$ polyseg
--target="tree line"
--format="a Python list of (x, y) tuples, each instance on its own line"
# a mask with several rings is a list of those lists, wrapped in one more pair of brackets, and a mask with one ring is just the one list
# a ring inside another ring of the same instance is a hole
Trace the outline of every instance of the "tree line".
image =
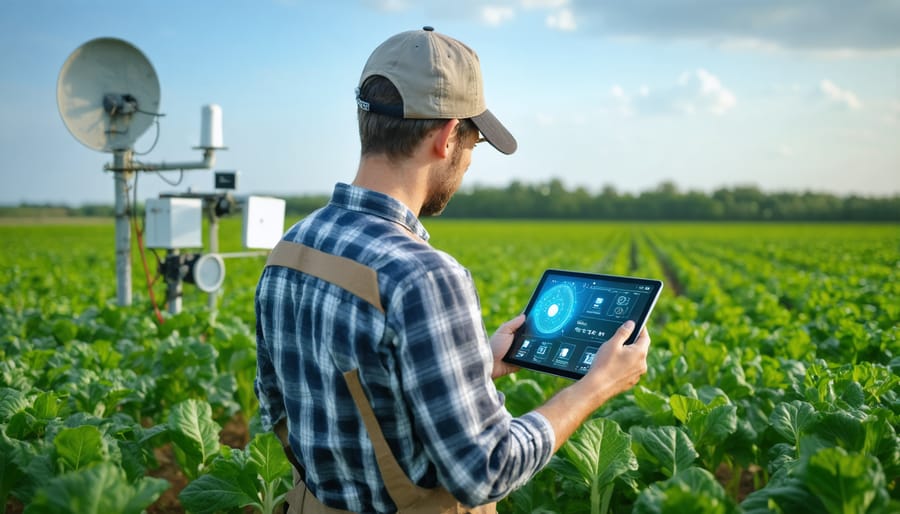
[(889, 197), (838, 196), (828, 193), (806, 192), (765, 192), (755, 186), (743, 186), (717, 189), (710, 193), (695, 191), (681, 191), (673, 182), (663, 182), (654, 189), (636, 194), (620, 192), (610, 184), (595, 194), (583, 187), (567, 189), (559, 179), (531, 185), (516, 180), (505, 187), (476, 187), (458, 191), (443, 214), (447, 217), (582, 219), (616, 220), (753, 221), (900, 221), (900, 194)]
[[(844, 196), (818, 192), (765, 192), (755, 186), (741, 186), (717, 189), (709, 193), (697, 191), (682, 191), (673, 182), (663, 182), (653, 189), (635, 194), (619, 191), (609, 184), (596, 193), (584, 187), (567, 188), (558, 178), (534, 184), (515, 180), (504, 187), (475, 186), (462, 189), (455, 194), (442, 216), (446, 218), (615, 220), (704, 221), (867, 221), (900, 222), (900, 195), (877, 197), (852, 195)], [(112, 205), (93, 204), (77, 207), (55, 204), (24, 203), (17, 206), (0, 206), (0, 217), (74, 217), (79, 216), (110, 217), (115, 214)], [(329, 195), (316, 194), (294, 196), (274, 195), (285, 198), (288, 219), (301, 217), (328, 203)]]

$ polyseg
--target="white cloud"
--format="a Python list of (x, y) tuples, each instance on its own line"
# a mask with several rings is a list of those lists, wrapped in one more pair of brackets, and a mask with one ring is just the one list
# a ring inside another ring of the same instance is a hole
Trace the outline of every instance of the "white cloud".
[(776, 156), (783, 158), (790, 158), (794, 156), (794, 148), (787, 144), (781, 144), (776, 151)]
[(540, 112), (535, 115), (537, 124), (544, 127), (548, 127), (552, 126), (556, 124), (556, 119), (553, 115), (545, 113)]
[(554, 14), (548, 15), (546, 22), (548, 27), (555, 29), (565, 31), (572, 31), (576, 30), (577, 26), (573, 12), (567, 8), (562, 8)]
[(862, 103), (854, 92), (841, 88), (831, 81), (827, 79), (823, 79), (820, 83), (819, 88), (820, 93), (831, 103), (854, 110), (862, 108)]
[(481, 19), (487, 24), (491, 26), (498, 26), (511, 19), (515, 16), (515, 11), (512, 7), (504, 6), (487, 5), (482, 7), (481, 12)]
[(696, 71), (686, 72), (681, 75), (674, 86), (656, 89), (643, 85), (633, 94), (629, 94), (619, 85), (613, 86), (610, 92), (621, 113), (625, 115), (639, 114), (644, 115), (664, 115), (679, 114), (694, 115), (700, 113), (709, 113), (715, 115), (724, 115), (736, 105), (737, 99), (733, 92), (724, 86), (719, 78), (704, 69), (697, 69)]
[(546, 9), (550, 9), (559, 8), (565, 6), (569, 4), (569, 0), (521, 0), (521, 4), (523, 8), (530, 9), (541, 8)]
[(704, 69), (698, 69), (695, 75), (700, 84), (700, 96), (709, 111), (717, 115), (721, 115), (734, 107), (736, 103), (736, 97), (731, 91), (724, 87), (719, 79)]
[(410, 0), (365, 0), (363, 1), (376, 10), (384, 12), (401, 12), (406, 10), (411, 7)]
[(900, 2), (892, 1), (857, 2), (813, 0), (794, 1), (760, 0), (749, 2), (723, 2), (719, 0), (694, 0), (690, 2), (677, 2), (669, 0), (637, 0), (602, 2), (594, 0), (572, 0), (571, 7), (582, 22), (604, 37), (619, 36), (673, 40), (706, 41), (719, 45), (764, 49), (791, 49), (841, 55), (869, 52), (900, 52)]
[(613, 98), (613, 102), (617, 107), (618, 112), (625, 117), (629, 117), (634, 114), (630, 99), (626, 92), (620, 85), (616, 84), (610, 89), (610, 93)]

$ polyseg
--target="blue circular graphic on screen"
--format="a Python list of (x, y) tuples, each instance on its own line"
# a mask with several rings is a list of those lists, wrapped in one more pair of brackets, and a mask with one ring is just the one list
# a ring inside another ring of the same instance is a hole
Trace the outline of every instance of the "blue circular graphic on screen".
[(575, 292), (571, 285), (563, 283), (553, 286), (541, 295), (535, 303), (531, 313), (534, 327), (536, 331), (545, 334), (550, 334), (558, 331), (564, 327), (572, 317), (574, 312)]

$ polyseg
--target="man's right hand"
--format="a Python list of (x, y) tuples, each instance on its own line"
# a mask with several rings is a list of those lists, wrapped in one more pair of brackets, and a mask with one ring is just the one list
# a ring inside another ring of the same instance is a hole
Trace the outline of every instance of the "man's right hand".
[(555, 434), (554, 451), (558, 450), (590, 414), (611, 398), (633, 387), (647, 370), (646, 359), (649, 351), (650, 339), (648, 332), (644, 328), (634, 343), (630, 345), (623, 344), (634, 330), (634, 322), (625, 322), (611, 338), (600, 347), (590, 370), (582, 379), (562, 390), (535, 410), (546, 417), (552, 426)]
[(602, 399), (601, 404), (615, 396), (632, 388), (647, 371), (647, 357), (651, 339), (645, 327), (633, 344), (628, 345), (624, 344), (634, 329), (634, 321), (626, 321), (608, 341), (601, 346), (596, 355), (592, 367), (582, 380), (596, 385), (597, 389), (605, 392)]

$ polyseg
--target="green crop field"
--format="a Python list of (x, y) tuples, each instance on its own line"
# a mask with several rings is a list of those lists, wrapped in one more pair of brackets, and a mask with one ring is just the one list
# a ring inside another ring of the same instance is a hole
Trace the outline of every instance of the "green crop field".
[[(634, 389), (612, 400), (592, 417), (537, 476), (498, 506), (503, 513), (893, 513), (900, 512), (900, 235), (899, 225), (662, 224), (503, 222), (428, 221), (434, 246), (452, 253), (474, 274), (489, 332), (522, 310), (543, 269), (551, 267), (660, 278), (666, 286), (649, 324), (652, 340), (648, 373)], [(185, 285), (184, 311), (158, 324), (151, 308), (140, 258), (134, 252), (134, 306), (117, 308), (112, 223), (0, 226), (0, 508), (0, 512), (271, 512), (287, 488), (291, 470), (275, 437), (259, 431), (253, 385), (255, 358), (253, 294), (264, 257), (227, 259), (228, 274), (215, 316), (206, 310), (206, 295)], [(511, 412), (524, 414), (570, 382), (523, 370), (498, 382)], [(220, 232), (222, 251), (239, 251), (240, 222), (226, 219)], [(153, 285), (158, 300), (166, 296), (159, 279)]]

